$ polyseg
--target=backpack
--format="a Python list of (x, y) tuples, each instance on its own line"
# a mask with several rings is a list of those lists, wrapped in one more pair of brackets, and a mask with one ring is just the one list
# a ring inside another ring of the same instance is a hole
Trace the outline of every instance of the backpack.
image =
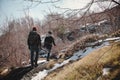
[(37, 33), (32, 31), (31, 31), (28, 38), (28, 44), (33, 46), (34, 45), (38, 45), (39, 43), (39, 37)]
[(52, 45), (53, 39), (51, 36), (47, 36), (45, 39), (44, 43), (46, 43)]

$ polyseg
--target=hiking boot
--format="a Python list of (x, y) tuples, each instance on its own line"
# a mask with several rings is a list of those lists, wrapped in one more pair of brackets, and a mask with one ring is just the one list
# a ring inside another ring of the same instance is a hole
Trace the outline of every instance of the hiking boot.
[(49, 59), (46, 60), (49, 61)]
[(34, 66), (37, 67), (39, 65), (37, 64)]
[(29, 67), (32, 69), (35, 67), (33, 66)]

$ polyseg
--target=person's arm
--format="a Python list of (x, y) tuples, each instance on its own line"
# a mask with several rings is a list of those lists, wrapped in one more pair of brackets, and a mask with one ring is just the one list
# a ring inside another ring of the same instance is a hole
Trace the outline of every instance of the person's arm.
[(53, 38), (53, 42), (54, 46), (56, 46), (54, 38), (52, 37)]
[(47, 46), (45, 45), (46, 41), (46, 40), (46, 36), (43, 42), (43, 47)]
[(29, 40), (30, 33), (29, 33), (27, 41), (28, 48), (30, 49), (30, 45)]
[(39, 47), (41, 50), (41, 38), (39, 34)]

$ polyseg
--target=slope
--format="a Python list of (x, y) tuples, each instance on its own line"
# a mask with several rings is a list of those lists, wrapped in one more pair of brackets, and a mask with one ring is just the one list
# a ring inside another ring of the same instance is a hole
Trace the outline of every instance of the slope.
[[(112, 43), (110, 45), (103, 47), (100, 49), (98, 49), (87, 55), (87, 56), (76, 62), (66, 66), (53, 72), (46, 77), (45, 80), (98, 80), (96, 79), (103, 80), (119, 80), (119, 76), (118, 76), (120, 73), (120, 41)], [(111, 70), (109, 75), (105, 76), (102, 71), (105, 68), (110, 68)]]

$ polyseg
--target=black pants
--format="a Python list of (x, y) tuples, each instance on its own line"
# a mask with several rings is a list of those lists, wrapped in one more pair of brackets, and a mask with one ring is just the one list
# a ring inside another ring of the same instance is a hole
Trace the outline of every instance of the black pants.
[(38, 57), (39, 48), (35, 47), (32, 47), (31, 45), (30, 49), (31, 53), (30, 51), (31, 64), (32, 68), (33, 66), (37, 66), (38, 64), (37, 65)]
[(48, 50), (47, 57), (47, 61), (49, 61), (51, 49), (46, 49)]
[(45, 47), (47, 50), (48, 51), (47, 56), (47, 61), (49, 61), (51, 51), (52, 45), (45, 45)]

